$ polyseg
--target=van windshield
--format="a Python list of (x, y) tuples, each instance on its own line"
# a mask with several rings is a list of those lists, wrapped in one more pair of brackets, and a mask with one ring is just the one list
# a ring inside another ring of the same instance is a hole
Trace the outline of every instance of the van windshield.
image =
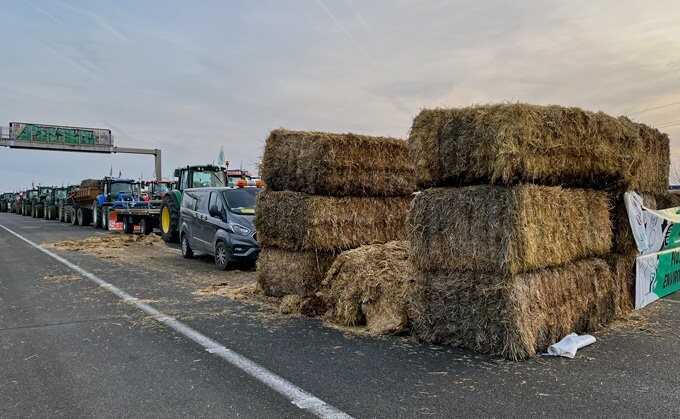
[(255, 206), (257, 193), (261, 190), (258, 188), (241, 188), (239, 189), (232, 189), (224, 191), (223, 195), (230, 211), (236, 214), (243, 215), (255, 215)]

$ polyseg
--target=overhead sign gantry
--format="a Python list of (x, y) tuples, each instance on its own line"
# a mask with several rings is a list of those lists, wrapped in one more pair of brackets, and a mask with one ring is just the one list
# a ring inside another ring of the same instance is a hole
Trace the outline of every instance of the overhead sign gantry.
[(111, 154), (116, 153), (139, 154), (153, 155), (155, 159), (155, 177), (160, 181), (162, 172), (161, 161), (161, 149), (151, 149), (124, 147), (115, 147), (113, 141), (113, 137), (109, 129), (62, 126), (30, 123), (10, 122), (9, 128), (0, 127), (0, 146), (12, 148), (78, 152), (101, 153)]

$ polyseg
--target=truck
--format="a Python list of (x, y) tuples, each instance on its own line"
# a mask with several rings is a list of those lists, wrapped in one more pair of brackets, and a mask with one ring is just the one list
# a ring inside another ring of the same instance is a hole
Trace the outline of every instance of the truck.
[(32, 189), (24, 191), (20, 200), (21, 210), (21, 216), (32, 216), (32, 210), (33, 200), (37, 197), (38, 191), (37, 189)]
[(45, 202), (47, 198), (51, 193), (54, 187), (46, 186), (38, 186), (38, 192), (32, 201), (31, 217), (36, 218), (44, 218), (45, 206)]

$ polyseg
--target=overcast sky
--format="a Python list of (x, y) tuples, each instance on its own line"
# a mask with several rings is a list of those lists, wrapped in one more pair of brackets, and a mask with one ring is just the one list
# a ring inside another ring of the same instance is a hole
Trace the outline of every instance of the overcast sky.
[[(406, 138), (413, 118), (422, 107), (457, 106), (502, 101), (573, 105), (617, 115), (624, 114), (661, 128), (671, 136), (672, 148), (680, 142), (680, 1), (484, 1), (316, 0), (282, 1), (4, 0), (1, 8), (0, 125), (18, 121), (112, 128), (116, 145), (162, 148), (165, 175), (177, 165), (215, 161), (221, 145), (232, 164), (254, 168), (269, 130), (279, 127), (386, 135)], [(152, 176), (153, 162), (151, 157), (94, 155), (0, 149), (0, 191), (37, 183), (62, 184), (119, 172), (131, 177)]]

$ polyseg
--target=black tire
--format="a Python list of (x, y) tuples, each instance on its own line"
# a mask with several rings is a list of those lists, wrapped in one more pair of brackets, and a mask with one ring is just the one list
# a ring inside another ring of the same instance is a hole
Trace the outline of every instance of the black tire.
[(224, 242), (218, 241), (215, 245), (215, 255), (214, 257), (215, 265), (218, 269), (223, 271), (227, 270), (231, 258), (228, 250)]
[(194, 254), (186, 237), (186, 235), (182, 235), (181, 238), (181, 252), (183, 257), (187, 259), (189, 259), (193, 258)]
[(61, 222), (65, 222), (64, 217), (64, 213), (63, 206), (59, 206), (58, 211), (58, 221)]
[(100, 213), (97, 204), (97, 203), (96, 199), (93, 203), (92, 207), (93, 221), (93, 227), (96, 229), (101, 229), (102, 227), (102, 222)]
[(141, 232), (144, 235), (148, 235), (152, 233), (153, 229), (152, 225), (146, 217), (142, 217), (140, 220), (139, 224)]
[(127, 216), (125, 216), (123, 222), (123, 229), (124, 233), (129, 234), (133, 234), (134, 232), (134, 225), (132, 222), (131, 217)]
[(84, 217), (83, 210), (82, 208), (78, 208), (76, 212), (76, 224), (81, 227), (84, 226)]
[[(161, 206), (160, 219), (162, 237), (165, 242), (177, 242), (179, 237), (178, 236), (180, 212), (177, 204), (173, 196), (169, 193), (163, 197)], [(165, 231), (163, 220), (163, 215), (166, 207), (170, 217), (169, 231)]]
[(108, 211), (104, 208), (102, 208), (100, 213), (102, 220), (102, 227), (104, 230), (108, 230), (109, 228), (109, 222)]
[(77, 220), (77, 209), (75, 208), (71, 208), (71, 209), (69, 212), (70, 221), (72, 225), (76, 226), (78, 225)]

